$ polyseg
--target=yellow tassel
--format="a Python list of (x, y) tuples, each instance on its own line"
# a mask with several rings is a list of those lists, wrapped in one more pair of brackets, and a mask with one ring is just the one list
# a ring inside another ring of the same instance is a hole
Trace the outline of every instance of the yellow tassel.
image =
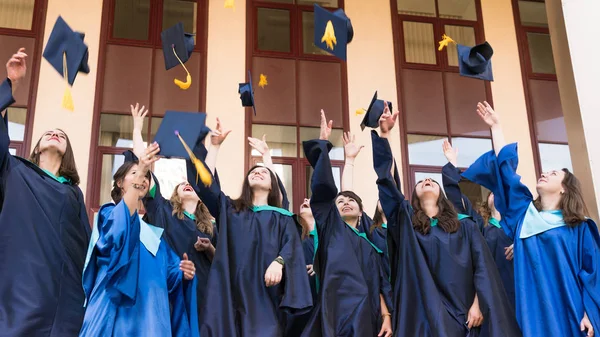
[(224, 7), (225, 8), (231, 8), (235, 10), (235, 7), (234, 0), (225, 0)]
[(178, 79), (174, 79), (174, 84), (178, 86), (179, 88), (183, 90), (187, 90), (191, 85), (192, 84), (192, 80), (191, 76), (189, 72), (175, 51), (174, 45), (172, 48), (174, 54), (186, 72), (187, 73), (186, 82), (182, 82), (182, 81)]
[(332, 50), (334, 49), (334, 44), (337, 44), (337, 40), (335, 34), (334, 28), (331, 20), (327, 22), (325, 31), (323, 36), (321, 40), (321, 42), (325, 42), (328, 48)]
[(197, 173), (196, 180), (196, 185), (198, 182), (198, 176), (203, 184), (207, 187), (212, 184), (212, 175), (201, 161), (195, 156), (193, 152), (186, 143), (181, 136), (177, 130), (175, 133), (180, 140), (185, 149), (189, 156), (191, 161), (195, 168)]
[(66, 81), (66, 86), (62, 101), (62, 107), (72, 112), (74, 111), (74, 104), (69, 84), (68, 79), (68, 73), (66, 56), (66, 52), (63, 52), (63, 76)]
[(453, 43), (456, 44), (456, 42), (450, 37), (445, 34), (443, 34), (442, 39), (439, 43), (438, 51), (442, 51), (444, 47), (447, 47), (449, 43)]
[(366, 109), (362, 108), (358, 109), (355, 112), (355, 114), (356, 116), (364, 114), (366, 111)]
[(268, 83), (266, 75), (262, 74), (260, 74), (259, 85), (258, 83), (259, 87), (260, 87), (264, 89), (265, 86), (269, 84)]

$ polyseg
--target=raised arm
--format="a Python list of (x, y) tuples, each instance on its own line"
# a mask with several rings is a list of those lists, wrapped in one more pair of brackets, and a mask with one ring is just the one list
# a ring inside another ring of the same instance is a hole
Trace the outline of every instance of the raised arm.
[(16, 91), (22, 79), (25, 77), (27, 68), (26, 65), (27, 54), (25, 52), (25, 48), (20, 48), (17, 53), (13, 54), (6, 64), (7, 74), (7, 80), (4, 81), (0, 87), (0, 111), (1, 117), (4, 117), (6, 108), (15, 102), (13, 95)]
[(489, 104), (485, 100), (482, 104), (480, 101), (477, 105), (477, 112), (482, 119), (491, 129), (493, 145), (496, 156), (500, 151), (506, 144), (501, 125), (499, 116)]
[(354, 163), (356, 158), (364, 146), (360, 146), (356, 145), (355, 140), (355, 136), (349, 132), (345, 132), (343, 136), (344, 148), (345, 160), (345, 164), (344, 169), (342, 175), (341, 187), (342, 191), (354, 191), (353, 185), (353, 181)]
[(187, 179), (195, 191), (198, 196), (208, 209), (211, 215), (217, 220), (216, 223), (219, 224), (220, 208), (221, 197), (226, 197), (222, 192), (219, 184), (215, 178), (216, 172), (213, 175), (213, 183), (209, 186), (205, 186), (199, 179), (197, 182), (197, 172), (193, 164), (190, 159), (186, 159)]
[(208, 150), (205, 161), (206, 165), (213, 175), (215, 177), (217, 158), (221, 145), (227, 137), (232, 130), (224, 130), (219, 118), (215, 118), (217, 123), (215, 128), (211, 134), (211, 145)]

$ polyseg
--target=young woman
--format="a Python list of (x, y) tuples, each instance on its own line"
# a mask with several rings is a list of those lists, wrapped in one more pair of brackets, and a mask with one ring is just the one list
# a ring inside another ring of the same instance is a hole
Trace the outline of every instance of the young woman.
[(132, 161), (125, 162), (115, 173), (113, 187), (111, 193), (114, 203), (105, 204), (99, 210), (86, 260), (83, 282), (86, 295), (87, 308), (80, 336), (182, 336), (199, 336), (196, 313), (195, 286), (190, 280), (194, 280), (195, 269), (193, 264), (184, 253), (182, 261), (161, 237), (163, 230), (144, 222), (137, 213), (141, 198), (148, 192), (150, 175), (148, 169), (158, 158), (154, 156), (159, 152), (158, 144), (152, 144), (147, 148), (139, 163)]
[(486, 102), (478, 104), (477, 113), (491, 128), (494, 150), (481, 156), (462, 176), (483, 186), (494, 192), (494, 204), (504, 218), (502, 226), (507, 235), (514, 240), (514, 249), (516, 305), (516, 314), (524, 336), (593, 336), (600, 323), (600, 237), (595, 223), (586, 216), (587, 212), (580, 185), (576, 177), (566, 169), (543, 173), (535, 186), (539, 197), (535, 200), (527, 187), (520, 182), (520, 177), (516, 172), (518, 161), (517, 145), (505, 143), (498, 114)]
[[(213, 183), (209, 188), (200, 183), (192, 185), (200, 198), (207, 206), (211, 214), (215, 216), (219, 233), (219, 247), (214, 258), (207, 285), (206, 308), (201, 314), (201, 333), (203, 337), (237, 336), (241, 337), (260, 336), (271, 337), (282, 336), (286, 328), (286, 315), (290, 313), (301, 313), (310, 309), (312, 302), (301, 243), (293, 214), (282, 208), (282, 194), (277, 177), (268, 167), (256, 166), (250, 169), (244, 180), (241, 195), (238, 199), (232, 200), (220, 190), (219, 184)], [(264, 156), (269, 152), (265, 142), (253, 138), (249, 139), (251, 146), (263, 152), (263, 160), (267, 166), (270, 159), (265, 160)], [(188, 159), (188, 181), (195, 182), (196, 171)]]
[(331, 133), (332, 120), (328, 123), (322, 110), (320, 140), (307, 141), (303, 143), (305, 155), (314, 170), (311, 185), (313, 194), (310, 201), (310, 207), (315, 220), (319, 240), (315, 268), (319, 284), (318, 298), (302, 336), (363, 336), (368, 337), (381, 336), (392, 337), (391, 316), (392, 303), (390, 297), (391, 289), (381, 262), (381, 251), (357, 229), (363, 209), (361, 200), (354, 192), (348, 191), (337, 192), (333, 177), (329, 155), (331, 144), (328, 140)]
[(446, 139), (443, 144), (443, 152), (449, 162), (442, 169), (442, 179), (445, 193), (455, 208), (458, 212), (472, 217), (478, 225), (484, 237), (491, 252), (501, 277), (503, 285), (513, 310), (514, 310), (515, 296), (513, 256), (513, 244), (512, 239), (505, 234), (501, 223), (502, 218), (500, 214), (494, 206), (494, 196), (491, 192), (476, 210), (467, 197), (460, 191), (459, 182), (461, 180), (460, 169), (456, 168), (457, 163), (458, 151), (452, 148), (451, 144)]
[(392, 174), (395, 170), (394, 160), (388, 140), (389, 132), (394, 126), (398, 113), (391, 115), (386, 103), (386, 108), (380, 120), (381, 137), (372, 130), (373, 160), (378, 179), (379, 197), (388, 221), (388, 234), (395, 304), (394, 319), (395, 329), (401, 330), (403, 336), (446, 336), (450, 337), (467, 336), (477, 336), (479, 328), (485, 318), (489, 325), (489, 336), (499, 336), (513, 337), (521, 335), (491, 255), (477, 226), (470, 218), (459, 218), (452, 205), (444, 195), (438, 183), (428, 178), (417, 183), (410, 205), (398, 187), (400, 181), (394, 181)]
[(11, 155), (9, 149), (8, 116), (4, 109), (14, 102), (12, 94), (26, 74), (26, 52), (22, 47), (7, 63), (8, 78), (0, 87), (0, 161), (0, 336), (75, 336), (80, 329), (84, 314), (84, 294), (81, 282), (86, 250), (91, 232), (82, 193), (78, 186), (79, 179), (70, 140), (62, 130), (55, 129), (45, 132), (35, 145), (29, 160)]
[[(151, 186), (146, 196), (142, 199), (148, 222), (160, 228), (164, 229), (163, 238), (179, 257), (185, 253), (194, 264), (196, 269), (196, 296), (198, 313), (205, 298), (206, 286), (217, 240), (217, 231), (212, 221), (212, 217), (206, 207), (200, 200), (191, 185), (186, 180), (175, 187), (170, 198), (166, 199), (162, 196), (158, 179), (152, 174)], [(131, 107), (133, 119), (133, 147), (137, 157), (142, 156), (145, 150), (141, 131), (147, 110), (137, 104)], [(194, 149), (194, 153), (200, 158), (204, 158), (206, 151), (203, 144), (205, 133)], [(215, 131), (220, 130), (219, 122)], [(214, 138), (219, 138), (215, 134)]]

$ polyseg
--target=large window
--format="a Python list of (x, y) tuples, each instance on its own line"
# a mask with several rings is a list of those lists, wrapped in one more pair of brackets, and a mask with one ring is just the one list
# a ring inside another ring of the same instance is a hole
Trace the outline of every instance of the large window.
[[(267, 75), (268, 85), (264, 88), (259, 88), (254, 82), (257, 116), (248, 110), (247, 134), (259, 138), (266, 134), (277, 172), (284, 183), (294, 211), (298, 211), (301, 199), (310, 196), (310, 181), (312, 170), (303, 153), (302, 141), (318, 138), (320, 109), (324, 109), (329, 119), (334, 119), (334, 130), (331, 138), (334, 148), (330, 154), (334, 168), (334, 176), (339, 187), (344, 158), (343, 151), (342, 133), (348, 122), (347, 105), (346, 66), (344, 62), (319, 49), (313, 44), (314, 28), (313, 1), (303, 0), (277, 0), (265, 1), (249, 0), (248, 38), (250, 42), (248, 66), (256, 80), (261, 73)], [(343, 7), (343, 0), (319, 1), (319, 4), (331, 10)], [(260, 153), (252, 152), (248, 159), (248, 166), (261, 162)]]
[[(139, 103), (151, 108), (144, 125), (143, 134), (145, 140), (151, 141), (156, 133), (166, 110), (186, 111), (190, 112), (203, 111), (205, 104), (205, 87), (207, 12), (207, 0), (105, 0), (104, 6), (97, 86), (97, 92), (91, 153), (90, 160), (90, 182), (88, 186), (88, 203), (93, 209), (110, 200), (110, 191), (112, 187), (112, 176), (123, 162), (122, 152), (132, 147), (132, 119), (130, 113), (130, 104)], [(186, 73), (181, 66), (165, 71), (160, 32), (178, 22), (183, 22), (186, 32), (195, 34), (195, 50), (185, 65), (192, 75), (192, 86), (187, 90), (182, 90), (173, 84), (173, 78), (185, 79)]]
[(43, 36), (41, 32), (43, 28), (40, 20), (45, 11), (46, 2), (42, 0), (0, 0), (0, 65), (0, 82), (6, 78), (5, 62), (21, 47), (25, 47), (29, 57), (27, 62), (28, 69), (27, 74), (15, 94), (15, 104), (8, 108), (9, 124), (9, 133), (11, 141), (9, 146), (12, 154), (28, 157), (31, 140), (31, 134), (35, 97), (37, 90), (37, 75), (39, 71)]
[(397, 71), (401, 116), (404, 172), (408, 172), (404, 180), (410, 194), (417, 181), (429, 176), (441, 183), (441, 167), (447, 163), (442, 151), (443, 139), (450, 139), (453, 146), (459, 148), (459, 167), (467, 167), (481, 154), (491, 149), (491, 136), (487, 125), (479, 120), (475, 112), (477, 102), (486, 100), (491, 103), (491, 89), (489, 83), (479, 80), (460, 76), (458, 70), (458, 59), (455, 45), (451, 45), (438, 52), (438, 42), (444, 33), (459, 43), (470, 47), (485, 41), (479, 0), (391, 0), (393, 15)]
[(533, 142), (537, 174), (554, 169), (568, 168), (572, 170), (566, 130), (559, 92), (546, 13), (546, 8), (543, 0), (513, 0), (513, 6), (521, 59), (522, 71)]

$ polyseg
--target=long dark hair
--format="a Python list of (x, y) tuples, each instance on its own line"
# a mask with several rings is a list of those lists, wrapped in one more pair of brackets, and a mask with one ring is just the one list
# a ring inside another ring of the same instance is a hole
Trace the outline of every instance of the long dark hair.
[[(71, 143), (68, 136), (64, 131), (60, 129), (55, 129), (62, 132), (65, 136), (67, 144), (65, 152), (62, 158), (60, 167), (59, 168), (58, 175), (70, 180), (72, 185), (79, 185), (80, 181), (80, 178), (77, 171), (74, 155), (72, 148)], [(30, 156), (28, 160), (39, 166), (40, 162), (40, 156), (41, 154), (39, 150), (41, 140), (47, 132), (44, 132), (44, 135), (41, 136), (34, 147)]]
[[(113, 187), (111, 191), (111, 197), (114, 203), (117, 204), (122, 200), (123, 194), (123, 188), (118, 186), (118, 184), (123, 182), (124, 179), (132, 168), (136, 165), (138, 165), (138, 161), (128, 161), (121, 165), (116, 172), (113, 177)], [(150, 171), (147, 171), (146, 177), (149, 181), (151, 178)]]
[[(437, 200), (438, 214), (433, 218), (437, 218), (438, 222), (437, 226), (439, 227), (448, 233), (455, 233), (460, 227), (460, 223), (458, 219), (458, 215), (452, 204), (450, 202), (446, 197), (440, 187), (440, 192)], [(415, 190), (412, 194), (411, 204), (413, 209), (412, 223), (414, 228), (419, 232), (423, 234), (428, 234), (430, 230), (430, 221), (428, 215), (421, 209), (420, 200)], [(432, 180), (434, 182), (439, 185), (436, 181)]]
[[(213, 235), (213, 225), (211, 221), (212, 217), (208, 209), (204, 203), (199, 200), (197, 204), (196, 208), (194, 212), (196, 226), (198, 230), (212, 237)], [(176, 216), (179, 220), (183, 220), (185, 215), (184, 216), (183, 204), (181, 199), (178, 194), (178, 187), (182, 184), (178, 184), (175, 188), (170, 198), (170, 202), (173, 208), (172, 215)]]
[(253, 193), (248, 178), (250, 174), (255, 168), (260, 167), (264, 167), (269, 171), (271, 180), (271, 185), (270, 190), (268, 196), (268, 205), (276, 207), (281, 208), (281, 198), (280, 200), (281, 193), (277, 182), (277, 178), (273, 172), (269, 169), (263, 166), (255, 165), (248, 171), (244, 180), (241, 194), (239, 198), (232, 201), (234, 208), (236, 212), (240, 212), (248, 209), (254, 206), (253, 203)]
[[(564, 220), (567, 225), (571, 227), (575, 227), (585, 221), (588, 210), (581, 191), (581, 185), (578, 179), (568, 169), (564, 168), (562, 170), (565, 174), (562, 183), (564, 189), (564, 193), (561, 196), (559, 208), (562, 211)], [(541, 198), (539, 195), (534, 201), (534, 205), (538, 211), (542, 211), (541, 202)]]

